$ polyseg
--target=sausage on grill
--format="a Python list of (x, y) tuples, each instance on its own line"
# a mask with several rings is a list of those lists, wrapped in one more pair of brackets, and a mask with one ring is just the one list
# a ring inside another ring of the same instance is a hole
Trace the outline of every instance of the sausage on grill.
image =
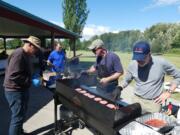
[(103, 99), (98, 97), (93, 99), (96, 101), (97, 101), (97, 102), (102, 100)]
[(102, 100), (101, 102), (100, 100), (100, 104), (104, 105), (108, 103), (106, 100)]

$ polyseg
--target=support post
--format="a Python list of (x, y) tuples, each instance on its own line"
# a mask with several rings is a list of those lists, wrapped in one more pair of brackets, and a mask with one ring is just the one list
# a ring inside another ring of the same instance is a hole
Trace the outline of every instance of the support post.
[(6, 38), (4, 36), (3, 38), (4, 44), (3, 42), (5, 53), (7, 49), (6, 46)]
[(76, 54), (76, 45), (75, 44), (76, 40), (74, 39), (72, 39), (73, 52), (73, 55), (75, 58)]
[(51, 36), (51, 50), (55, 49), (54, 48), (54, 37), (55, 39), (54, 34), (52, 31)]

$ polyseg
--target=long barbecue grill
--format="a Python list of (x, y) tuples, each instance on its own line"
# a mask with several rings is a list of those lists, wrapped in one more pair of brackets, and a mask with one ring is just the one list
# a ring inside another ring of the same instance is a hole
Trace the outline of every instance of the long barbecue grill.
[[(55, 100), (56, 111), (54, 112), (57, 112), (57, 106), (58, 103), (62, 103), (65, 107), (72, 111), (78, 118), (84, 122), (87, 127), (91, 128), (98, 133), (105, 135), (118, 135), (119, 133), (119, 129), (123, 127), (126, 124), (131, 121), (135, 118), (141, 115), (141, 108), (139, 104), (137, 103), (125, 106), (123, 102), (120, 102), (116, 103), (110, 100), (103, 97), (103, 95), (99, 95), (95, 92), (93, 92), (91, 87), (89, 86), (93, 84), (92, 81), (92, 76), (91, 78), (77, 79), (72, 78), (70, 79), (60, 79), (56, 81)], [(108, 102), (107, 104), (115, 105), (117, 107), (115, 108), (110, 108), (103, 104), (91, 98), (90, 98), (84, 94), (79, 92), (74, 89), (79, 88), (80, 88), (84, 90), (88, 93), (94, 95), (97, 99), (97, 97)], [(56, 123), (57, 123), (57, 113), (56, 114), (55, 113), (56, 117), (55, 119)], [(56, 130), (58, 129), (58, 125), (56, 124)], [(83, 86), (87, 86), (88, 87), (83, 87)]]
[[(161, 129), (155, 130), (150, 126), (143, 123), (144, 118), (153, 118), (153, 115), (149, 114), (144, 117), (141, 113), (141, 108), (140, 104), (136, 103), (132, 104), (128, 104), (122, 101), (123, 100), (115, 101), (109, 99), (97, 92), (95, 88), (97, 82), (96, 77), (87, 75), (89, 76), (80, 77), (76, 78), (72, 77), (60, 79), (56, 80), (56, 87), (54, 95), (55, 109), (55, 134), (60, 135), (71, 135), (73, 130), (77, 128), (83, 128), (85, 125), (89, 129), (96, 135), (130, 135), (137, 134), (142, 135), (142, 129), (143, 131), (143, 135), (147, 134), (160, 135), (170, 131), (174, 126), (171, 124), (166, 125), (166, 127)], [(60, 121), (57, 120), (57, 105), (62, 104), (61, 108), (65, 108), (65, 116), (60, 116)], [(101, 101), (105, 101), (105, 103), (96, 100), (94, 99), (101, 98)], [(169, 119), (172, 121), (169, 123), (174, 123), (174, 120)], [(70, 119), (65, 118), (66, 114)], [(113, 107), (108, 107), (108, 105), (115, 106)], [(162, 115), (163, 119), (165, 117)], [(71, 127), (71, 129), (68, 128)]]

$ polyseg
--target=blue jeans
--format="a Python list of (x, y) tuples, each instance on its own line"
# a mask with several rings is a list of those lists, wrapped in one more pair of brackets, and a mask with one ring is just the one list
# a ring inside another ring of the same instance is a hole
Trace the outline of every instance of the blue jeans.
[(23, 123), (25, 116), (25, 114), (27, 110), (27, 106), (29, 98), (29, 92), (28, 90), (10, 91), (9, 90), (5, 88), (5, 96), (8, 102), (9, 106), (11, 110), (11, 120), (9, 130), (9, 135), (21, 135), (23, 127)]

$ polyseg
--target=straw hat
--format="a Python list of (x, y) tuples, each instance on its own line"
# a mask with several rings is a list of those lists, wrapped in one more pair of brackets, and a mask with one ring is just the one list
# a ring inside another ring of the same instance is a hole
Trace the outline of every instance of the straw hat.
[(41, 40), (38, 38), (34, 36), (29, 36), (28, 38), (23, 40), (24, 42), (28, 42), (32, 44), (39, 49), (41, 48)]

